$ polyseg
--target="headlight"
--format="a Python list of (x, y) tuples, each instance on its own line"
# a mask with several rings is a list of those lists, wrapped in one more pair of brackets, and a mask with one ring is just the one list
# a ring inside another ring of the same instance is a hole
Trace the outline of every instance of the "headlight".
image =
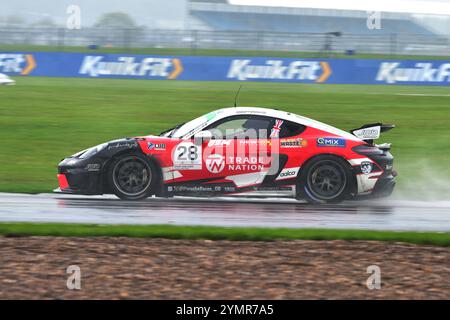
[(79, 155), (79, 158), (84, 159), (90, 158), (91, 157), (104, 149), (108, 146), (108, 143), (104, 143), (88, 149), (83, 152)]
[(77, 158), (88, 150), (89, 149), (85, 149), (83, 150), (78, 152), (70, 156), (70, 158)]

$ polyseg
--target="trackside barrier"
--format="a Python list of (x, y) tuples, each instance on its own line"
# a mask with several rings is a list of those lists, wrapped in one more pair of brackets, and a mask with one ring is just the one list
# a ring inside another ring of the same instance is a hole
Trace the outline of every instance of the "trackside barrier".
[(310, 59), (251, 57), (174, 56), (137, 55), (121, 54), (96, 54), (53, 52), (0, 52), (0, 73), (16, 76), (79, 77), (88, 78), (125, 78), (138, 79), (218, 81), (253, 81), (276, 82), (309, 83), (342, 84), (432, 85), (443, 86), (450, 86), (450, 61), (440, 60), (386, 60), (364, 59)]

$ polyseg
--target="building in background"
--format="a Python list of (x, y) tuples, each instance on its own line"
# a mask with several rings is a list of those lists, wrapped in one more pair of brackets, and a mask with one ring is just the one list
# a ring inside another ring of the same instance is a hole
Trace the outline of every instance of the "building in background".
[[(223, 49), (261, 51), (284, 51), (310, 53), (314, 55), (327, 56), (361, 53), (369, 54), (450, 56), (449, 20), (450, 16), (418, 14), (411, 12), (381, 12), (379, 27), (368, 27), (369, 12), (361, 10), (285, 7), (254, 5), (241, 5), (231, 4), (229, 0), (177, 0), (166, 5), (163, 0), (132, 0), (125, 6), (116, 0), (94, 2), (80, 1), (84, 12), (88, 11), (88, 17), (80, 30), (68, 30), (61, 22), (64, 15), (55, 17), (55, 23), (24, 25), (24, 22), (0, 26), (0, 45), (35, 45), (52, 46), (62, 49), (67, 46), (77, 46), (93, 48), (109, 47), (120, 48), (189, 48), (194, 55), (197, 49)], [(110, 10), (117, 12), (120, 8), (134, 22), (131, 27), (106, 27), (98, 24), (94, 18), (104, 16)], [(14, 5), (27, 3), (31, 0), (23, 0)], [(42, 0), (48, 6), (49, 0)], [(169, 10), (175, 6), (178, 10)], [(46, 11), (44, 4), (41, 11)], [(109, 6), (99, 5), (109, 3)], [(60, 8), (58, 12), (65, 12)]]
[(368, 29), (367, 24), (368, 13), (366, 11), (354, 10), (321, 9), (309, 8), (295, 8), (260, 6), (247, 6), (230, 4), (227, 0), (189, 0), (189, 28), (196, 29), (223, 31), (242, 31), (314, 33), (320, 33), (339, 32), (347, 34), (373, 35), (394, 34), (414, 34), (428, 36), (435, 36), (434, 32), (409, 13), (395, 13), (385, 12), (381, 14), (382, 23), (380, 29)]

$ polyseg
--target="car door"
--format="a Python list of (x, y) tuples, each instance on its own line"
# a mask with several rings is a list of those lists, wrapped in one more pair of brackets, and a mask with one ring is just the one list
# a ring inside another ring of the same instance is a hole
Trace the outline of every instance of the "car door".
[[(306, 130), (306, 126), (292, 121), (283, 120), (279, 127), (277, 146), (279, 165), (279, 169), (276, 175), (272, 177), (271, 183), (278, 185), (283, 184), (290, 184), (295, 183), (301, 165), (308, 156), (307, 149), (307, 140), (303, 138), (302, 134)], [(279, 119), (274, 120), (279, 122)], [(269, 182), (267, 179), (265, 182)]]
[(267, 146), (268, 153), (260, 152), (259, 157), (264, 159), (264, 163), (270, 163), (269, 170), (265, 172), (264, 180), (261, 183), (261, 190), (266, 190), (270, 191), (284, 185), (294, 185), (300, 168), (300, 163), (302, 163), (307, 155), (304, 151), (306, 146), (306, 140), (301, 138), (302, 134), (306, 128), (304, 125), (283, 119), (272, 117), (269, 123), (269, 129), (267, 137), (259, 136), (258, 143), (259, 146)]
[[(242, 188), (260, 184), (264, 179), (270, 166), (270, 145), (267, 136), (271, 126), (272, 118), (258, 115), (236, 115), (216, 121), (204, 129), (202, 134), (203, 138), (201, 142), (203, 153), (203, 157), (202, 170), (198, 172), (202, 178), (207, 180), (207, 183), (217, 183), (226, 184), (232, 182), (235, 187)], [(209, 138), (204, 138), (209, 134)]]

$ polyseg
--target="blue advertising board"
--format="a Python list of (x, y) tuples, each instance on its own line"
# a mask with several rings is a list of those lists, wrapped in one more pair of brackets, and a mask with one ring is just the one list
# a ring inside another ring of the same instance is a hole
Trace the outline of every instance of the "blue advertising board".
[(155, 79), (213, 81), (254, 81), (277, 82), (310, 83), (341, 84), (435, 85), (446, 86), (450, 85), (450, 61), (438, 60), (390, 60), (368, 59), (321, 59), (250, 57), (169, 56), (117, 54), (46, 52), (0, 52), (0, 72), (8, 75), (62, 77), (109, 78)]

